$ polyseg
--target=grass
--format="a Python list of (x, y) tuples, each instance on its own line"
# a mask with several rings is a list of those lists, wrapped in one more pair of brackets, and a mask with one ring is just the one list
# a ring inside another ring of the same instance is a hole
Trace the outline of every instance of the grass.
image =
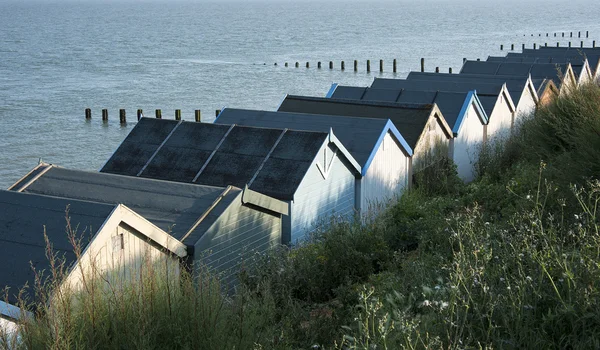
[[(600, 88), (589, 86), (558, 99), (525, 122), (504, 145), (482, 150), (476, 180), (466, 186), (457, 181), (453, 167), (442, 161), (425, 170), (433, 172), (379, 216), (368, 221), (334, 222), (315, 233), (312, 240), (293, 250), (283, 248), (257, 258), (256, 269), (244, 272), (235, 296), (223, 297), (216, 277), (204, 272), (196, 283), (184, 272), (179, 282), (168, 282), (160, 268), (152, 267), (128, 286), (113, 290), (98, 282), (93, 290), (68, 291), (62, 304), (38, 304), (37, 317), (20, 326), (20, 348), (87, 349), (118, 348), (225, 349), (312, 349), (535, 348), (600, 348), (600, 241), (598, 205), (600, 201)], [(430, 180), (442, 174), (440, 181)]]

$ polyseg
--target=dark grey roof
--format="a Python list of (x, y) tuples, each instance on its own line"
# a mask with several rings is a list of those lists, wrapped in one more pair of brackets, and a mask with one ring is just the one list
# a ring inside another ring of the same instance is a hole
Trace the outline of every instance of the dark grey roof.
[(77, 228), (76, 234), (84, 249), (116, 206), (91, 202), (6, 191), (0, 191), (0, 249), (0, 290), (9, 286), (8, 303), (16, 304), (19, 290), (27, 284), (30, 288), (27, 294), (32, 299), (35, 283), (35, 276), (32, 267), (39, 273), (45, 270), (44, 279), (50, 275), (50, 265), (46, 253), (46, 244), (44, 238), (44, 230), (58, 256), (65, 259), (67, 268), (77, 260), (75, 254), (66, 232), (66, 210), (68, 206), (71, 226)]
[(209, 209), (215, 201), (226, 189), (221, 187), (202, 186), (104, 173), (90, 172), (53, 167), (25, 188), (24, 192), (35, 194), (46, 195), (103, 203), (114, 205), (122, 203), (180, 241), (205, 212), (210, 212), (201, 224), (183, 243), (193, 245), (210, 226), (217, 220), (220, 215), (236, 197), (241, 190), (237, 188), (231, 189), (215, 208)]
[[(154, 157), (149, 157), (146, 164), (135, 168), (144, 177), (222, 187), (230, 185), (242, 188), (248, 184), (251, 189), (271, 197), (286, 200), (292, 199), (300, 181), (310, 165), (303, 160), (307, 157), (314, 158), (327, 138), (329, 133), (304, 131), (293, 133), (279, 129), (274, 129), (187, 122), (179, 122), (173, 129), (169, 121), (144, 117), (141, 129), (151, 128), (158, 130), (163, 126), (171, 132), (156, 133), (151, 143), (161, 145), (156, 148)], [(119, 165), (114, 165), (114, 155), (101, 171), (106, 172), (130, 175), (128, 160), (132, 163), (141, 164), (136, 158), (136, 154), (129, 151), (129, 146), (132, 142), (129, 135), (115, 153), (119, 155)], [(259, 180), (267, 177), (266, 171), (273, 171), (269, 176), (278, 179), (274, 184), (267, 184)], [(130, 134), (135, 140), (139, 133), (137, 125)], [(287, 155), (269, 159), (271, 150), (276, 154)]]
[[(528, 76), (502, 76), (478, 74), (453, 74), (439, 73), (417, 72), (410, 72), (406, 80), (446, 81), (475, 83), (480, 84), (501, 84), (506, 83), (507, 89), (516, 106), (518, 105), (528, 80)], [(478, 87), (483, 85), (473, 85), (477, 90), (478, 96), (483, 96), (485, 91)]]
[(346, 86), (337, 86), (334, 91), (331, 97), (339, 99), (361, 100), (363, 95), (367, 89), (366, 87)]
[[(443, 80), (419, 80), (413, 79), (409, 80), (397, 79), (384, 79), (376, 78), (372, 84), (372, 88), (382, 89), (393, 89), (392, 86), (396, 86), (396, 89), (403, 89), (417, 91), (438, 91), (466, 93), (470, 91), (476, 90), (483, 107), (487, 114), (490, 116), (495, 106), (497, 99), (501, 92), (504, 83), (498, 82), (455, 81)], [(464, 98), (460, 101), (464, 103)]]
[[(368, 101), (378, 101), (393, 102), (407, 104), (431, 104), (436, 103), (450, 127), (454, 128), (456, 122), (461, 110), (467, 96), (468, 92), (425, 91), (421, 90), (402, 89), (398, 90), (386, 89), (362, 88), (365, 92), (359, 100)], [(338, 89), (346, 90), (346, 86), (338, 86), (331, 98), (336, 98)]]
[(136, 125), (121, 145), (101, 170), (103, 172), (127, 175), (136, 176), (154, 153), (158, 149), (162, 142), (177, 125), (177, 121), (164, 120), (162, 124), (153, 123), (150, 118), (142, 118)]
[(374, 102), (340, 99), (296, 96), (288, 95), (279, 107), (279, 111), (286, 112), (320, 114), (344, 116), (386, 119), (391, 120), (402, 135), (410, 147), (414, 148), (432, 112), (433, 105), (429, 104), (404, 104), (380, 102)]
[(567, 64), (520, 63), (502, 62), (472, 61), (467, 61), (463, 66), (460, 73), (473, 74), (507, 75), (515, 75), (526, 76), (531, 75), (532, 79), (548, 78), (553, 80), (560, 88), (561, 80), (558, 75), (559, 70), (564, 73), (567, 68)]
[(328, 132), (331, 128), (337, 137), (360, 165), (364, 166), (386, 126), (387, 120), (382, 119), (364, 118), (298, 113), (275, 112), (225, 108), (215, 122), (220, 123), (275, 128), (281, 129), (286, 128), (297, 130)]

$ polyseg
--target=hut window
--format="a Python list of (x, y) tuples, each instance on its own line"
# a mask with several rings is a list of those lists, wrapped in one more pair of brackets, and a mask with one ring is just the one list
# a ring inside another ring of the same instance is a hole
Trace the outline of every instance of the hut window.
[(114, 252), (117, 252), (124, 249), (124, 237), (123, 233), (120, 233), (115, 236), (112, 237), (112, 241), (113, 249)]

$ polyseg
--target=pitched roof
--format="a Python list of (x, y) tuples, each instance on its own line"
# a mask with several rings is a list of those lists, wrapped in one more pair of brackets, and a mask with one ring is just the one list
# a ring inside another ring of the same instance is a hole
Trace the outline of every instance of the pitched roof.
[[(440, 73), (418, 72), (410, 72), (406, 80), (446, 81), (465, 82), (484, 84), (492, 84), (505, 83), (508, 91), (515, 105), (518, 105), (522, 96), (523, 92), (529, 81), (529, 76), (502, 76), (478, 74), (452, 74)], [(474, 87), (474, 89), (477, 89), (478, 96), (482, 96), (484, 91), (480, 88)], [(534, 94), (534, 100), (537, 100), (537, 95)]]
[[(305, 130), (327, 132), (332, 128), (333, 132), (354, 158), (361, 165), (363, 174), (366, 172), (365, 166), (370, 158), (381, 135), (389, 130), (388, 120), (382, 119), (350, 117), (301, 113), (274, 112), (266, 111), (225, 108), (221, 113), (216, 123), (234, 124), (261, 127), (286, 128), (297, 130)], [(399, 142), (405, 142), (401, 135), (395, 135)], [(408, 154), (413, 152), (407, 144), (408, 149), (403, 150)], [(395, 127), (391, 125), (393, 129), (394, 134)]]
[[(411, 149), (414, 149), (419, 138), (429, 118), (436, 108), (431, 104), (404, 104), (353, 100), (297, 96), (288, 95), (279, 107), (279, 111), (286, 112), (320, 114), (355, 117), (388, 119), (393, 122), (404, 138)], [(440, 119), (445, 126), (449, 138), (452, 132), (441, 115)]]
[(463, 66), (460, 73), (473, 74), (506, 75), (510, 75), (531, 76), (532, 79), (549, 78), (553, 80), (558, 87), (562, 82), (558, 75), (558, 71), (565, 72), (571, 67), (568, 63), (564, 64), (522, 63), (500, 62), (474, 61), (467, 61)]
[(250, 127), (244, 126), (198, 123), (180, 121), (172, 128), (170, 122), (160, 119), (142, 118), (143, 123), (136, 125), (130, 134), (134, 140), (146, 129), (160, 129), (162, 125), (171, 132), (155, 133), (150, 143), (159, 146), (154, 148), (154, 153), (143, 163), (137, 160), (136, 149), (130, 147), (132, 142), (129, 135), (100, 172), (129, 175), (221, 187), (230, 185), (241, 188), (248, 185), (250, 189), (275, 198), (286, 200), (292, 199), (294, 194), (310, 165), (323, 144), (330, 135), (324, 132), (300, 131)]
[[(366, 88), (360, 88), (364, 90), (363, 94), (359, 100), (381, 101), (403, 103), (437, 104), (448, 124), (453, 130), (457, 130), (458, 124), (462, 120), (459, 119), (465, 103), (470, 103), (472, 98), (476, 99), (475, 103), (480, 110), (483, 124), (487, 124), (487, 115), (476, 96), (471, 92), (424, 91), (420, 90), (402, 89), (398, 90)], [(333, 98), (337, 98), (339, 89), (339, 95), (345, 96), (347, 91), (353, 89), (353, 87), (343, 86), (338, 86), (336, 90), (332, 95)]]
[[(54, 166), (50, 166), (49, 170), (20, 191), (33, 194), (45, 195), (89, 201), (114, 205), (123, 204), (177, 239), (182, 240), (194, 226), (197, 221), (204, 214), (208, 214), (203, 220), (201, 226), (197, 227), (191, 235), (185, 239), (184, 243), (192, 245), (199, 239), (203, 232), (211, 226), (241, 191), (239, 188), (231, 188), (227, 191), (222, 187), (203, 186), (174, 182), (103, 173), (67, 169)], [(212, 207), (218, 198), (222, 198), (216, 207)]]
[(504, 87), (504, 83), (496, 82), (489, 83), (485, 82), (465, 81), (424, 80), (419, 80), (413, 79), (409, 80), (397, 79), (384, 79), (376, 78), (372, 84), (372, 88), (385, 89), (404, 89), (416, 91), (434, 91), (457, 92), (466, 93), (470, 91), (476, 90), (479, 99), (487, 115), (490, 115), (495, 108), (497, 99)]
[(66, 213), (67, 207), (72, 227), (77, 227), (77, 237), (81, 239), (83, 247), (87, 246), (93, 236), (101, 227), (117, 206), (92, 202), (7, 191), (0, 191), (0, 254), (3, 262), (0, 266), (0, 290), (5, 286), (9, 287), (8, 302), (16, 305), (18, 291), (27, 284), (31, 288), (35, 288), (35, 275), (32, 267), (38, 272), (45, 270), (44, 276), (48, 277), (50, 266), (46, 253), (46, 243), (44, 239), (45, 231), (54, 250), (60, 257), (65, 259), (66, 267), (70, 266), (77, 260), (73, 247), (68, 239), (66, 228)]

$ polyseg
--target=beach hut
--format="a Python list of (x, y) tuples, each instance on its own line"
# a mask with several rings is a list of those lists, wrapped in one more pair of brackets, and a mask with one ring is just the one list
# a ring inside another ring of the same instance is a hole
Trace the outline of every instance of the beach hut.
[(374, 213), (390, 200), (398, 197), (409, 184), (412, 149), (392, 122), (388, 119), (363, 118), (299, 113), (274, 112), (225, 108), (214, 123), (236, 124), (259, 127), (280, 128), (287, 128), (298, 130), (320, 131), (325, 132), (331, 130), (338, 138), (362, 168), (362, 178), (357, 180), (356, 192), (357, 198), (356, 202), (358, 210), (362, 213)]
[(537, 63), (530, 64), (530, 63), (493, 62), (481, 61), (466, 61), (461, 69), (460, 74), (481, 74), (492, 75), (515, 76), (529, 76), (533, 79), (552, 79), (559, 90), (561, 94), (577, 86), (577, 80), (570, 64), (568, 63), (563, 64)]
[(550, 79), (534, 79), (532, 81), (537, 91), (539, 97), (539, 101), (538, 106), (543, 106), (547, 105), (559, 96), (560, 91), (559, 90), (554, 83), (554, 81)]
[(600, 82), (600, 50), (591, 48), (572, 48), (542, 47), (539, 49), (525, 49), (522, 54), (512, 53), (508, 53), (506, 57), (523, 57), (534, 58), (542, 60), (541, 62), (552, 63), (554, 62), (561, 63), (563, 59), (566, 62), (572, 62), (573, 65), (577, 65), (583, 60), (587, 60), (593, 81), (595, 81), (598, 85)]
[[(0, 333), (4, 334), (8, 337), (7, 341), (12, 342), (16, 340), (19, 322), (21, 322), (22, 318), (26, 312), (18, 307), (7, 302), (0, 300)], [(11, 344), (7, 347), (10, 348)]]
[(391, 90), (355, 87), (349, 86), (337, 86), (331, 95), (333, 98), (404, 103), (435, 103), (443, 114), (448, 124), (452, 128), (453, 136), (450, 143), (449, 156), (456, 164), (459, 177), (466, 182), (472, 181), (475, 177), (474, 165), (477, 161), (482, 147), (485, 142), (488, 117), (475, 91), (461, 92), (427, 91), (405, 89), (397, 90)]
[[(102, 173), (66, 169), (48, 164), (41, 164), (22, 180), (11, 187), (12, 191), (89, 201), (111, 205), (123, 205), (171, 236), (175, 240), (189, 248), (189, 262), (201, 264), (220, 274), (223, 284), (233, 284), (243, 262), (250, 261), (254, 253), (263, 253), (281, 243), (282, 217), (287, 214), (287, 204), (279, 200), (255, 192), (247, 188), (242, 189), (232, 186), (217, 187), (174, 182)], [(140, 249), (144, 248), (136, 243), (127, 250)], [(130, 240), (125, 236), (125, 243)]]
[(452, 74), (440, 73), (418, 72), (410, 72), (406, 80), (444, 81), (467, 83), (484, 84), (498, 84), (506, 83), (506, 86), (514, 105), (515, 110), (512, 125), (518, 125), (523, 118), (532, 115), (536, 108), (539, 101), (539, 97), (536, 89), (530, 76), (504, 76), (488, 75), (466, 74)]
[(436, 104), (405, 104), (325, 98), (287, 95), (279, 107), (279, 112), (319, 114), (391, 120), (402, 135), (413, 152), (411, 173), (416, 173), (438, 160), (440, 155), (446, 157), (452, 136), (452, 131)]
[[(0, 325), (7, 331), (14, 331), (17, 323), (24, 316), (31, 315), (27, 311), (19, 309), (21, 299), (29, 303), (35, 301), (35, 291), (31, 289), (39, 283), (46, 284), (52, 276), (45, 235), (47, 237), (56, 256), (64, 261), (65, 278), (61, 285), (73, 288), (81, 288), (82, 274), (90, 272), (92, 264), (95, 272), (101, 272), (107, 280), (114, 284), (128, 280), (144, 262), (160, 258), (163, 265), (170, 269), (178, 270), (180, 261), (188, 256), (186, 246), (166, 232), (125, 206), (10, 191), (0, 191), (0, 275), (0, 290), (6, 290), (7, 299), (0, 302)], [(79, 242), (82, 250), (79, 259), (68, 234), (66, 215), (72, 228), (71, 237)]]
[(352, 218), (355, 211), (355, 181), (362, 176), (360, 166), (332, 131), (326, 132), (316, 132), (217, 124), (212, 124), (143, 118), (132, 130), (101, 170), (101, 172), (147, 178), (159, 179), (208, 186), (247, 188), (255, 193), (271, 197), (287, 203), (287, 216), (283, 217), (282, 241), (285, 245), (306, 239), (315, 225), (332, 217)]
[(421, 91), (432, 91), (467, 92), (476, 90), (478, 98), (486, 113), (488, 118), (486, 133), (488, 142), (494, 142), (502, 140), (509, 136), (513, 122), (513, 118), (515, 111), (515, 106), (505, 83), (494, 82), (494, 83), (442, 81), (390, 79), (376, 78), (370, 88), (392, 90), (407, 89)]
[(519, 63), (540, 64), (540, 63), (549, 64), (559, 64), (570, 63), (577, 80), (577, 85), (580, 86), (589, 83), (594, 79), (593, 74), (588, 61), (587, 58), (582, 57), (570, 58), (561, 54), (555, 55), (544, 55), (540, 57), (529, 56), (521, 54), (503, 57), (493, 56), (488, 57), (487, 61), (492, 62)]

